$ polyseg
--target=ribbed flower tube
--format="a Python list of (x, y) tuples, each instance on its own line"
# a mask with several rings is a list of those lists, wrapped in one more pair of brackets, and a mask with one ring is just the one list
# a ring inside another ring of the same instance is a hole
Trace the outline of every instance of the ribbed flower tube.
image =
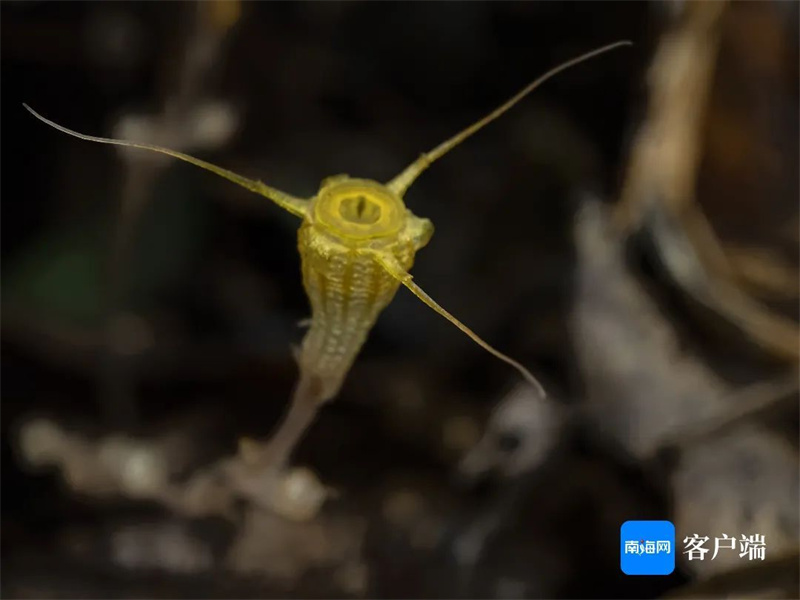
[[(312, 310), (311, 326), (303, 340), (299, 358), (301, 375), (311, 379), (317, 379), (322, 387), (318, 399), (325, 402), (336, 395), (381, 311), (390, 303), (401, 283), (389, 274), (370, 256), (339, 242), (329, 235), (313, 230), (313, 224), (304, 224), (299, 231), (298, 244), (301, 256), (303, 282)], [(405, 268), (410, 268), (413, 262), (414, 246), (396, 244), (392, 253)]]

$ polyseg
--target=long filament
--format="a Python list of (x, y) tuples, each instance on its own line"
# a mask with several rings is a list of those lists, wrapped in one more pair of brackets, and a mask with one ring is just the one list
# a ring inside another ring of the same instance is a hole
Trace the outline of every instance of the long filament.
[(402, 197), (414, 181), (434, 162), (488, 124), (501, 116), (526, 96), (546, 81), (561, 72), (569, 68), (596, 56), (622, 46), (632, 45), (631, 41), (621, 41), (599, 48), (567, 61), (552, 69), (535, 80), (495, 110), (428, 152), (423, 154), (396, 177), (387, 183), (387, 187), (399, 196)]
[(143, 143), (87, 135), (71, 130), (48, 119), (39, 114), (26, 104), (22, 105), (35, 117), (52, 127), (64, 133), (80, 139), (94, 142), (141, 149), (162, 153), (192, 164), (206, 170), (214, 173), (244, 188), (266, 197), (284, 209), (302, 218), (306, 213), (309, 202), (304, 199), (297, 198), (283, 191), (270, 187), (259, 181), (249, 179), (230, 171), (183, 153), (154, 145)]
[(413, 281), (413, 276), (403, 269), (394, 257), (380, 254), (374, 254), (375, 260), (393, 277), (399, 281), (428, 306), (455, 326), (481, 347), (496, 357), (514, 368), (532, 385), (538, 390), (543, 398), (547, 395), (542, 385), (531, 372), (520, 363), (494, 348), (435, 301)]

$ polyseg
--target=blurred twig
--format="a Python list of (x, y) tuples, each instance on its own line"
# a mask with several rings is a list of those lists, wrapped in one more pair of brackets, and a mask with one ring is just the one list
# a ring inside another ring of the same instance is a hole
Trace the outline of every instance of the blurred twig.
[(695, 191), (704, 149), (704, 135), (721, 38), (723, 17), (736, 7), (725, 2), (685, 2), (677, 25), (662, 39), (650, 71), (650, 106), (645, 122), (633, 146), (626, 180), (616, 212), (616, 224), (623, 232), (648, 227), (667, 271), (676, 283), (697, 302), (724, 318), (770, 354), (793, 363), (800, 358), (798, 343), (800, 329), (796, 322), (770, 310), (741, 288), (741, 276), (729, 259), (726, 249), (698, 203)]
[(691, 203), (694, 193), (695, 180), (701, 156), (701, 128), (711, 88), (719, 41), (719, 22), (726, 8), (726, 2), (692, 2), (683, 3), (682, 13), (675, 27), (662, 37), (648, 74), (650, 94), (648, 111), (643, 125), (633, 145), (627, 175), (615, 216), (617, 226), (624, 230), (634, 228), (641, 222), (650, 203), (663, 201), (674, 213), (683, 210)]
[(707, 440), (749, 420), (763, 415), (781, 404), (791, 402), (794, 406), (795, 396), (800, 386), (797, 373), (791, 373), (785, 377), (772, 381), (756, 383), (732, 395), (729, 401), (730, 408), (725, 412), (711, 415), (692, 424), (685, 429), (664, 439), (661, 443), (661, 448), (673, 448), (678, 449)]
[[(154, 182), (169, 162), (162, 157), (142, 152), (122, 151), (126, 170), (113, 237), (111, 254), (108, 266), (108, 294), (104, 345), (106, 349), (100, 370), (100, 384), (103, 404), (107, 406), (110, 419), (115, 426), (130, 426), (136, 419), (136, 405), (128, 358), (117, 350), (119, 320), (124, 317), (124, 290), (132, 243), (140, 217), (152, 196)], [(136, 126), (143, 130), (148, 142), (180, 150), (206, 145), (197, 132), (199, 123), (193, 118), (203, 102), (204, 82), (218, 64), (223, 40), (237, 20), (240, 6), (238, 2), (213, 1), (190, 4), (193, 12), (175, 72), (169, 63), (162, 79), (167, 83), (162, 113), (148, 121), (122, 120), (115, 129), (119, 131)], [(213, 142), (224, 143), (226, 136)], [(124, 132), (117, 137), (127, 137)]]

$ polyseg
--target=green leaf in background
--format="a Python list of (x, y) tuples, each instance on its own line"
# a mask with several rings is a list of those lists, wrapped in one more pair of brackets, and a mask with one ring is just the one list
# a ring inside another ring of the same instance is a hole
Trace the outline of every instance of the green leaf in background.
[[(114, 228), (104, 202), (104, 215), (93, 214), (80, 221), (70, 221), (68, 227), (49, 229), (30, 244), (4, 272), (3, 281), (4, 292), (3, 303), (23, 309), (24, 313), (73, 325), (95, 328), (101, 325), (104, 315), (107, 287), (106, 273), (111, 251), (111, 232)], [(178, 291), (182, 285), (190, 281), (202, 251), (207, 223), (211, 214), (211, 207), (193, 188), (194, 177), (188, 177), (188, 171), (178, 166), (158, 179), (150, 194), (147, 206), (140, 217), (128, 256), (122, 289), (123, 302), (129, 308), (145, 311), (158, 304), (161, 294)]]

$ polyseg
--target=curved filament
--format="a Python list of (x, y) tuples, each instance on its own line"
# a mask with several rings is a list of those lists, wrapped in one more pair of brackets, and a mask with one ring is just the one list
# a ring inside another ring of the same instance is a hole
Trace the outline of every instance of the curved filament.
[(451, 138), (442, 143), (429, 152), (423, 154), (413, 163), (387, 184), (388, 188), (398, 195), (402, 197), (413, 182), (435, 161), (460, 144), (472, 135), (502, 115), (543, 83), (557, 74), (584, 61), (621, 46), (632, 45), (631, 41), (620, 41), (602, 47), (567, 61), (552, 69), (531, 83), (502, 105), (478, 121), (469, 126)]
[(481, 347), (496, 357), (514, 368), (532, 385), (538, 390), (542, 397), (546, 397), (546, 392), (541, 384), (530, 371), (517, 361), (497, 350), (490, 345), (436, 302), (413, 281), (413, 276), (405, 270), (392, 255), (374, 254), (375, 260), (393, 277), (399, 281), (424, 303), (455, 326)]
[(248, 179), (233, 172), (180, 152), (149, 144), (87, 135), (71, 130), (48, 119), (39, 114), (26, 104), (22, 105), (35, 117), (50, 126), (64, 133), (80, 139), (94, 142), (141, 149), (162, 153), (189, 163), (216, 174), (244, 188), (266, 197), (282, 208), (300, 217), (305, 215), (309, 202), (264, 184), (260, 181)]

